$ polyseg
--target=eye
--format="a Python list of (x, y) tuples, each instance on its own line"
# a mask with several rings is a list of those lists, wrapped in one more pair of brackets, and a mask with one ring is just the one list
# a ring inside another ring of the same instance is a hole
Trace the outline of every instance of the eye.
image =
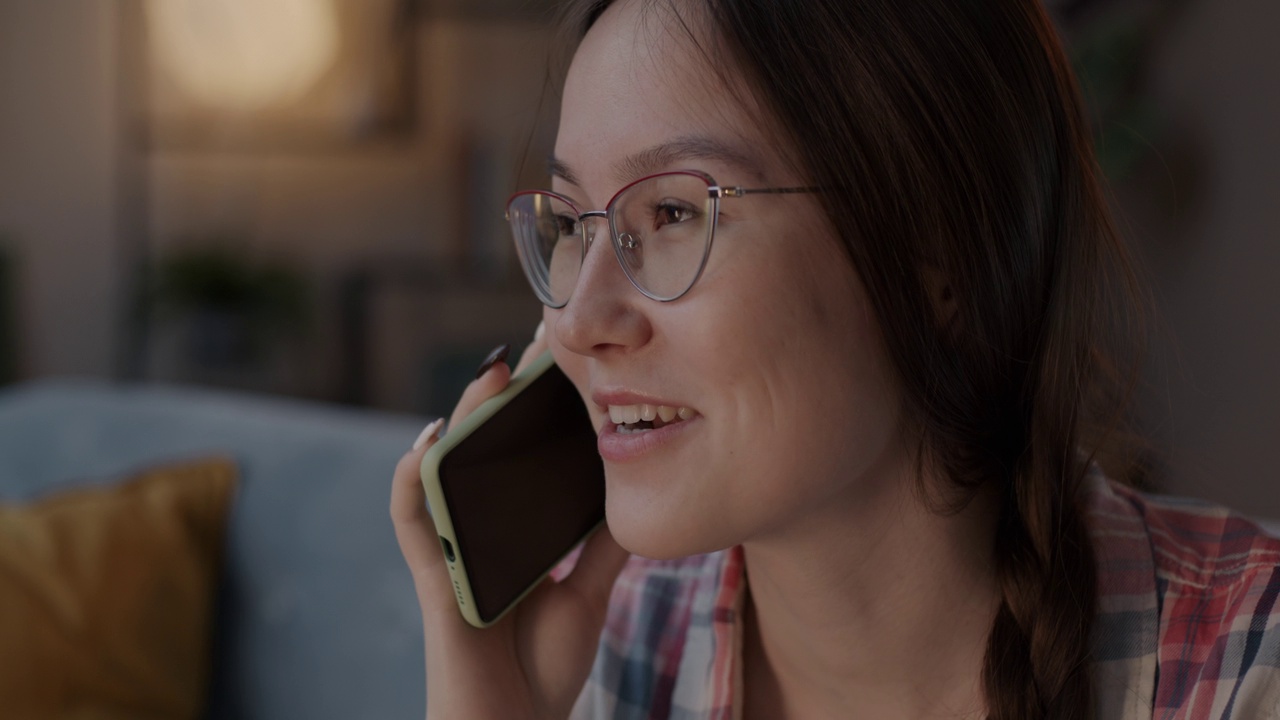
[(557, 229), (561, 236), (572, 235), (578, 234), (580, 220), (575, 216), (567, 214), (557, 214), (555, 218)]
[(667, 225), (683, 223), (697, 218), (700, 213), (696, 208), (685, 202), (671, 199), (658, 202), (655, 206), (653, 216), (655, 229), (659, 229)]

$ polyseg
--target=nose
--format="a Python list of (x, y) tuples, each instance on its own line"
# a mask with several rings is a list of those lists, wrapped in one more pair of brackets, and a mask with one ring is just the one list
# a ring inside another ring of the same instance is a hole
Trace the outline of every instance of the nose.
[(588, 246), (569, 302), (557, 312), (554, 324), (557, 340), (567, 349), (580, 355), (597, 357), (611, 353), (627, 352), (646, 343), (653, 332), (645, 308), (640, 301), (648, 300), (630, 284), (609, 242), (593, 242), (598, 237), (606, 239), (610, 232), (604, 211), (592, 211), (579, 216), (585, 224), (590, 217), (599, 220), (587, 225)]

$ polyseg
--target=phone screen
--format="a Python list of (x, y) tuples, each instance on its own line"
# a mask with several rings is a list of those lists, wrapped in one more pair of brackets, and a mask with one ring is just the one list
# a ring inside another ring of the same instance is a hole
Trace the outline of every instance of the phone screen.
[(457, 548), (467, 568), (477, 612), (486, 622), (497, 616), (604, 518), (605, 486), (603, 463), (597, 451), (597, 435), (584, 404), (572, 384), (555, 364), (442, 458), (439, 470), (440, 486), (451, 513)]

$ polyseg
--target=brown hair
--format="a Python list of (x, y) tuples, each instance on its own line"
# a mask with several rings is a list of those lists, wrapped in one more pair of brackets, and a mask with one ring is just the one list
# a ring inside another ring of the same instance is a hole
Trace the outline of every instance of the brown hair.
[[(819, 199), (867, 290), (898, 374), (920, 463), (942, 468), (951, 484), (931, 502), (941, 512), (959, 511), (981, 488), (991, 487), (1002, 497), (993, 555), (1004, 597), (989, 636), (982, 676), (989, 717), (1003, 720), (1093, 717), (1089, 641), (1098, 601), (1095, 562), (1080, 503), (1081, 485), (1096, 455), (1115, 438), (1141, 362), (1141, 311), (1146, 297), (1109, 216), (1078, 89), (1052, 22), (1037, 0), (902, 2), (898, 0), (703, 0), (699, 15), (714, 32), (714, 47), (699, 46), (708, 57), (720, 52), (767, 110), (805, 183), (825, 188)], [(613, 0), (587, 0), (571, 6), (566, 25), (579, 39)], [(956, 310), (948, 323), (941, 323), (929, 288), (936, 277), (944, 278)], [(671, 1), (666, 6), (695, 42), (699, 40)]]

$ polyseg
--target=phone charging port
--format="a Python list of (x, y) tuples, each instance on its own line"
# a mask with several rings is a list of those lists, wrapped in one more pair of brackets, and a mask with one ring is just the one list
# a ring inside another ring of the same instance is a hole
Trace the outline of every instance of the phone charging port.
[(440, 539), (446, 559), (450, 562), (455, 562), (456, 559), (453, 547), (449, 540), (442, 536), (438, 539)]

